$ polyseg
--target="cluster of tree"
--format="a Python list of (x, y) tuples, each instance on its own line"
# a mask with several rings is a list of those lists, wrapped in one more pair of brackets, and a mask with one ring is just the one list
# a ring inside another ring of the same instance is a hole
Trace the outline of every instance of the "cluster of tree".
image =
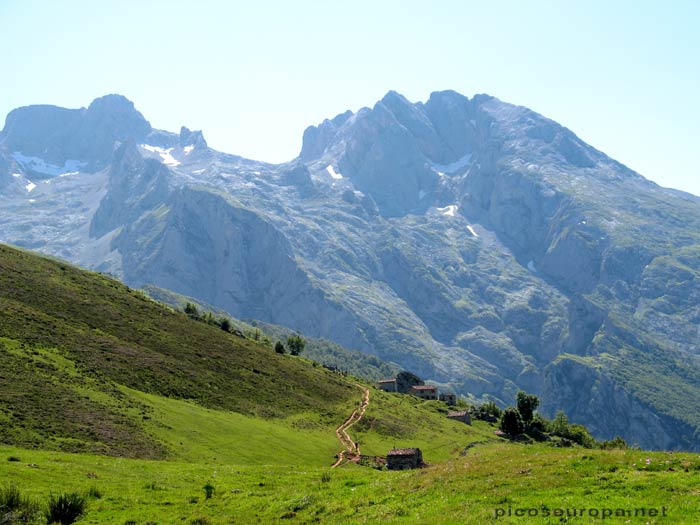
[(551, 421), (535, 411), (539, 405), (539, 400), (537, 396), (520, 391), (516, 397), (516, 406), (511, 406), (502, 411), (493, 401), (485, 403), (471, 410), (475, 418), (499, 423), (499, 429), (513, 439), (517, 439), (525, 436), (540, 441), (556, 439), (558, 444), (568, 446), (575, 443), (587, 448), (599, 447), (604, 448), (628, 448), (623, 438), (617, 437), (611, 441), (597, 442), (584, 425), (569, 423), (568, 418), (563, 411), (559, 411)]
[[(317, 338), (308, 338), (302, 355), (332, 370), (343, 371), (366, 380), (373, 381), (393, 376), (400, 370), (397, 365), (391, 364), (383, 361), (377, 357), (355, 350), (347, 349), (329, 340)], [(275, 348), (277, 340), (284, 346), (287, 337), (292, 333), (288, 328), (250, 320), (249, 325), (260, 327), (272, 341), (270, 347)]]
[(473, 407), (471, 410), (471, 414), (473, 418), (482, 420), (490, 422), (495, 422), (499, 421), (502, 416), (503, 411), (498, 407), (494, 401), (489, 401), (484, 403), (477, 407)]
[(286, 347), (281, 341), (277, 341), (274, 348), (277, 353), (281, 354), (285, 354), (288, 348), (291, 355), (297, 356), (301, 354), (304, 350), (306, 346), (306, 340), (298, 334), (294, 334), (287, 337), (286, 342)]
[(245, 329), (244, 333), (245, 337), (252, 340), (269, 347), (272, 347), (272, 342), (268, 335), (260, 330), (260, 329), (256, 327), (254, 328)]
[(191, 319), (206, 323), (210, 325), (217, 326), (227, 332), (232, 332), (233, 328), (233, 325), (230, 319), (224, 316), (217, 317), (209, 311), (200, 311), (196, 305), (190, 302), (187, 302), (184, 309), (184, 313), (188, 315)]

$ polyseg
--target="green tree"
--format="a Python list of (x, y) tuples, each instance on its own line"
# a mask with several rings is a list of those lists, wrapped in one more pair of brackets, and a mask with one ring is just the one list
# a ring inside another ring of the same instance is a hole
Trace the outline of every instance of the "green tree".
[(554, 418), (550, 424), (550, 431), (553, 435), (557, 435), (563, 437), (567, 437), (569, 429), (569, 425), (568, 418), (564, 412), (560, 410), (556, 414)]
[(198, 318), (199, 316), (199, 311), (196, 305), (190, 302), (187, 302), (185, 306), (184, 311), (187, 315), (194, 318)]
[(510, 436), (517, 436), (523, 434), (524, 426), (521, 416), (517, 409), (513, 407), (508, 407), (503, 413), (499, 425), (499, 429)]
[(285, 354), (285, 348), (282, 342), (278, 341), (277, 341), (274, 348), (275, 352), (279, 354)]
[(287, 346), (289, 349), (291, 354), (296, 356), (300, 355), (303, 351), (306, 345), (306, 340), (298, 334), (293, 334), (287, 338)]
[(232, 327), (231, 321), (228, 318), (222, 317), (219, 322), (219, 325), (221, 329), (227, 332), (230, 332)]
[(539, 400), (537, 396), (532, 394), (528, 394), (523, 391), (519, 391), (516, 397), (517, 405), (517, 409), (520, 414), (522, 419), (525, 424), (529, 424), (533, 419), (535, 411), (539, 405)]
[(491, 400), (484, 403), (479, 406), (475, 411), (475, 418), (490, 421), (495, 421), (500, 419), (502, 415), (502, 410), (497, 406), (495, 402)]

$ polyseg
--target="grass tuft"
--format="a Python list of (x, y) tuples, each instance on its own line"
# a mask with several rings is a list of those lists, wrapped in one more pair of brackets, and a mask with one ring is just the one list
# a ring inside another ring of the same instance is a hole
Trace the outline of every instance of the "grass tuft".
[(69, 525), (75, 522), (86, 513), (87, 500), (86, 497), (76, 492), (71, 492), (58, 495), (51, 494), (47, 506), (45, 514), (46, 520), (48, 524), (52, 524)]
[(20, 491), (14, 484), (0, 489), (0, 524), (29, 523), (33, 523), (40, 513), (37, 504), (22, 495)]

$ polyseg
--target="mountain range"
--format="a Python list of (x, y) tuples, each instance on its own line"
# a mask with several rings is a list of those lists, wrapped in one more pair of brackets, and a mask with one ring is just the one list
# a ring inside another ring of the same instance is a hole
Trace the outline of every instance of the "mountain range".
[(545, 415), (564, 409), (572, 421), (583, 423), (601, 440), (619, 436), (646, 448), (700, 450), (700, 402), (700, 198), (656, 185), (582, 141), (570, 130), (526, 108), (484, 94), (469, 98), (452, 91), (434, 92), (426, 103), (413, 103), (392, 91), (372, 107), (345, 113), (306, 129), (300, 156), (284, 164), (268, 164), (209, 149), (202, 132), (182, 127), (179, 134), (154, 129), (128, 99), (112, 94), (93, 101), (88, 108), (68, 109), (43, 105), (12, 110), (0, 135), (0, 240), (67, 259), (82, 266), (116, 276), (132, 287), (156, 286), (199, 299), (240, 318), (259, 319), (354, 348), (413, 371), (425, 379), (477, 399), (494, 399), (505, 405), (520, 388), (540, 395)]

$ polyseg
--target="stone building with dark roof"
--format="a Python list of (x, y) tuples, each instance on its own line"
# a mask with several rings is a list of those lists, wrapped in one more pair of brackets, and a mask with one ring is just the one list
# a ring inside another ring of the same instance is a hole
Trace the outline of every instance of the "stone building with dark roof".
[(422, 453), (419, 448), (394, 448), (387, 453), (387, 458), (386, 460), (387, 468), (391, 470), (397, 470), (414, 469), (423, 466), (423, 462)]
[(453, 420), (460, 421), (466, 424), (471, 425), (471, 417), (467, 410), (463, 410), (461, 411), (453, 411), (448, 413), (447, 416), (448, 418)]
[(445, 392), (439, 394), (439, 399), (447, 404), (447, 405), (452, 406), (456, 405), (457, 397), (455, 393), (451, 392)]
[(384, 391), (389, 392), (397, 392), (397, 384), (396, 377), (392, 379), (385, 379), (377, 381), (377, 388)]
[(417, 385), (411, 387), (408, 393), (422, 399), (429, 400), (434, 400), (438, 399), (437, 387), (432, 385)]

